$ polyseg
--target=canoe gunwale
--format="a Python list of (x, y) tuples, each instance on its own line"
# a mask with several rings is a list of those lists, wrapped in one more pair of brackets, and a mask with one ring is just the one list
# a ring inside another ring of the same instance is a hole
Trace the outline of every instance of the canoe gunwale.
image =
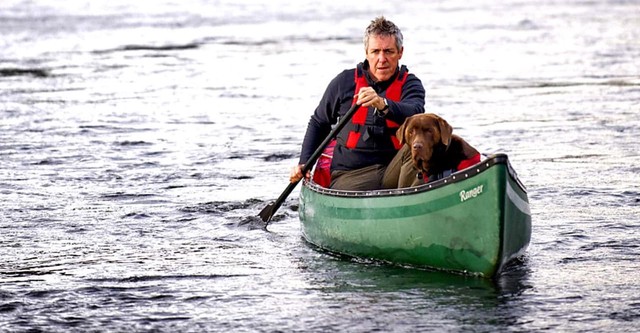
[(480, 162), (465, 169), (456, 172), (447, 177), (421, 185), (412, 187), (397, 189), (386, 189), (363, 191), (337, 190), (323, 187), (311, 181), (304, 180), (304, 185), (315, 192), (331, 196), (344, 197), (376, 197), (397, 196), (406, 195), (424, 192), (432, 190), (454, 183), (468, 179), (484, 171), (495, 164), (506, 164), (509, 175), (516, 183), (525, 194), (527, 192), (525, 187), (519, 179), (515, 171), (511, 165), (506, 154), (498, 153), (489, 156)]

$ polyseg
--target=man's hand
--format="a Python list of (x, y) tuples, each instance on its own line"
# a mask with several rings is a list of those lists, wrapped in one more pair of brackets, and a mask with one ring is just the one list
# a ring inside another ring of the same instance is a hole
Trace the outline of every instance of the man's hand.
[(357, 97), (357, 101), (356, 103), (363, 106), (368, 107), (372, 106), (377, 109), (380, 110), (384, 109), (385, 107), (384, 99), (378, 95), (372, 87), (362, 87), (358, 93), (358, 94), (353, 97)]
[[(304, 168), (304, 164), (300, 164), (291, 168), (290, 175), (290, 182), (293, 183), (298, 181), (302, 179), (303, 175), (302, 174), (302, 169)], [(310, 171), (308, 171), (306, 176), (304, 177), (308, 180), (310, 177)]]

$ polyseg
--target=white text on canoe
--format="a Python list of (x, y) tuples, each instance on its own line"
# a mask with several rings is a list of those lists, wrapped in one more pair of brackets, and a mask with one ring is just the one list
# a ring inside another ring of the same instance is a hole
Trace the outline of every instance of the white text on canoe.
[(467, 191), (463, 190), (459, 192), (461, 202), (463, 202), (469, 199), (474, 198), (481, 194), (482, 194), (484, 185), (479, 185)]

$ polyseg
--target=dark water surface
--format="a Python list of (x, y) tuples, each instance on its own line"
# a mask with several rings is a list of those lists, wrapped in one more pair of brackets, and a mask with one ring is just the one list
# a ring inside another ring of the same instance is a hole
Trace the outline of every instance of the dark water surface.
[[(640, 4), (636, 1), (356, 1), (352, 2), (306, 1), (87, 1), (3, 0), (0, 9), (0, 332), (158, 331), (163, 332), (333, 332), (502, 332), (506, 331), (601, 332), (636, 331), (640, 324), (640, 66)], [(296, 162), (306, 123), (330, 78), (364, 58), (360, 36), (371, 18), (383, 13), (402, 27), (405, 37), (404, 63), (423, 80), (428, 93), (427, 109), (445, 117), (461, 135), (484, 153), (506, 152), (529, 191), (533, 222), (532, 242), (525, 257), (495, 281), (348, 260), (317, 251), (302, 240), (297, 215), (297, 189), (280, 210), (266, 233), (256, 214), (286, 188), (288, 168)]]

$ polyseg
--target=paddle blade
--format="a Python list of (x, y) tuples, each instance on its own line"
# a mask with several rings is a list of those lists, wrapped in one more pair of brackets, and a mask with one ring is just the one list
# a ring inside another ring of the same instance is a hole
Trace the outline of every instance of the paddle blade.
[(274, 213), (274, 201), (263, 208), (259, 214), (259, 215), (263, 222), (268, 223), (271, 219)]
[(296, 186), (298, 184), (299, 180), (288, 184), (287, 188), (283, 192), (276, 201), (271, 203), (264, 208), (259, 214), (262, 220), (268, 224), (272, 217), (275, 213), (280, 207), (286, 199), (287, 197), (293, 190)]

